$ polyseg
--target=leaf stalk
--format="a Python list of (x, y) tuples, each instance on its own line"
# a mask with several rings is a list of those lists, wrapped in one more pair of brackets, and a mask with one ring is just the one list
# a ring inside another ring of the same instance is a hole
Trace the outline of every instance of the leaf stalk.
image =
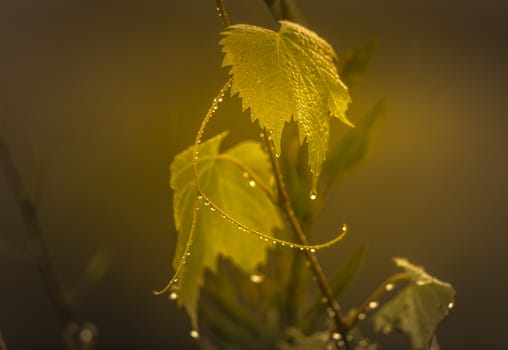
[(358, 322), (362, 319), (362, 315), (366, 315), (369, 310), (373, 309), (372, 305), (376, 306), (373, 308), (377, 308), (379, 301), (386, 293), (390, 291), (394, 288), (394, 284), (401, 281), (410, 281), (410, 276), (406, 273), (399, 273), (389, 277), (375, 289), (369, 297), (356, 309), (352, 310), (348, 320), (348, 327), (351, 329), (355, 327)]

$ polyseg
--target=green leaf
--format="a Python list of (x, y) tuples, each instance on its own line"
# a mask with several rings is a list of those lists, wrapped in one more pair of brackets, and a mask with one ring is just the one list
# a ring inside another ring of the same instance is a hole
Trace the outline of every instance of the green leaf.
[(387, 334), (393, 329), (397, 329), (405, 333), (410, 337), (413, 349), (418, 350), (426, 350), (430, 349), (437, 328), (439, 324), (449, 312), (449, 308), (453, 306), (455, 291), (451, 285), (441, 281), (429, 275), (420, 267), (411, 264), (406, 259), (396, 258), (395, 263), (406, 271), (410, 279), (409, 284), (396, 295), (393, 299), (387, 302), (373, 317), (375, 331), (382, 331)]
[[(254, 273), (258, 265), (265, 262), (267, 243), (254, 236), (239, 229), (211, 207), (204, 203), (197, 212), (195, 226), (191, 236), (197, 193), (192, 163), (193, 147), (190, 147), (176, 156), (171, 166), (171, 186), (174, 191), (173, 207), (175, 224), (178, 232), (178, 239), (173, 264), (178, 273), (177, 291), (179, 305), (184, 305), (192, 321), (194, 327), (198, 327), (196, 311), (200, 288), (204, 282), (204, 272), (207, 268), (215, 273), (219, 255), (228, 258), (246, 273)], [(273, 232), (275, 228), (281, 227), (282, 223), (277, 210), (260, 187), (271, 188), (267, 185), (272, 177), (270, 164), (267, 156), (263, 151), (259, 143), (251, 142), (244, 142), (223, 153), (219, 153), (219, 147), (227, 133), (223, 133), (199, 145), (198, 171), (201, 188), (208, 198), (232, 218), (241, 223), (265, 233)], [(249, 185), (250, 178), (246, 178), (246, 167), (256, 176), (257, 186)], [(178, 270), (181, 260), (185, 258), (185, 264)], [(187, 248), (190, 238), (192, 244)]]
[(243, 110), (250, 109), (252, 121), (258, 120), (261, 127), (271, 132), (277, 153), (280, 153), (281, 136), (285, 125), (293, 117), (298, 125), (300, 143), (307, 142), (309, 153), (309, 163), (313, 178), (313, 192), (315, 189), (328, 148), (330, 121), (332, 115), (346, 124), (352, 126), (345, 115), (350, 99), (346, 86), (340, 80), (334, 62), (337, 56), (329, 44), (313, 32), (295, 23), (280, 20), (281, 27), (278, 33), (264, 28), (244, 24), (231, 26), (223, 33), (224, 37), (221, 41), (225, 55), (223, 66), (232, 66), (230, 73), (233, 77), (232, 94), (238, 93), (242, 100)]
[(371, 40), (364, 45), (358, 48), (352, 50), (345, 55), (341, 65), (340, 74), (343, 81), (350, 89), (366, 71), (374, 53), (377, 47), (377, 40)]
[(343, 174), (352, 169), (362, 161), (368, 153), (370, 141), (374, 127), (381, 118), (386, 108), (385, 100), (381, 100), (361, 119), (356, 128), (349, 130), (342, 138), (338, 144), (333, 147), (329, 158), (324, 164), (323, 169), (323, 173), (326, 178), (330, 179), (330, 182), (341, 178)]

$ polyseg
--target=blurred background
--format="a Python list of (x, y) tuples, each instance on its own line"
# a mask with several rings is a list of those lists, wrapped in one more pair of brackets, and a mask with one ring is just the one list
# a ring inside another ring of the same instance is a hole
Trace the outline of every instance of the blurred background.
[[(0, 0), (0, 131), (7, 140), (27, 186), (38, 196), (40, 221), (61, 280), (70, 288), (76, 287), (87, 264), (95, 255), (107, 269), (104, 276), (82, 298), (78, 308), (80, 319), (94, 322), (99, 330), (98, 349), (195, 349), (189, 334), (190, 324), (186, 314), (165, 297), (153, 297), (151, 290), (163, 287), (172, 271), (170, 266), (176, 238), (172, 217), (169, 165), (175, 155), (193, 142), (195, 132), (211, 100), (225, 80), (228, 71), (220, 68), (222, 55), (217, 44), (222, 26), (213, 1), (126, 1)], [(506, 349), (508, 341), (507, 295), (508, 161), (507, 77), (508, 73), (508, 2), (501, 0), (359, 1), (321, 0), (297, 2), (307, 25), (329, 41), (340, 55), (376, 37), (380, 44), (367, 74), (352, 90), (351, 120), (355, 122), (382, 97), (388, 98), (388, 112), (376, 130), (368, 160), (337, 187), (315, 228), (317, 240), (346, 221), (351, 233), (342, 244), (318, 253), (323, 265), (334, 268), (364, 241), (370, 247), (362, 269), (341, 302), (348, 308), (363, 300), (376, 285), (396, 270), (390, 257), (403, 255), (457, 288), (456, 306), (437, 332), (443, 349)], [(0, 181), (0, 328), (9, 349), (62, 348), (58, 324), (39, 276), (27, 256), (24, 228), (13, 194), (2, 173)], [(247, 23), (277, 28), (262, 0), (226, 0), (233, 23)], [(226, 128), (237, 132), (232, 141), (253, 133), (236, 97), (228, 101), (207, 135)]]

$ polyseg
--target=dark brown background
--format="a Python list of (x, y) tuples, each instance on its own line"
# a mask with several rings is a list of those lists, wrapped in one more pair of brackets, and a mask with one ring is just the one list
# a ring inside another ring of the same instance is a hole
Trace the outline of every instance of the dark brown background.
[[(46, 169), (39, 215), (61, 277), (69, 287), (76, 283), (87, 260), (100, 248), (112, 253), (113, 261), (109, 273), (79, 306), (80, 317), (95, 322), (100, 329), (99, 349), (124, 348), (149, 349), (190, 348), (189, 323), (185, 313), (163, 297), (152, 297), (151, 290), (162, 286), (167, 279), (176, 237), (172, 222), (168, 167), (174, 155), (192, 142), (197, 126), (209, 103), (226, 76), (217, 42), (221, 24), (212, 1), (129, 1), (0, 0), (0, 121), (27, 184), (37, 184), (37, 159), (45, 159)], [(455, 308), (438, 332), (443, 349), (506, 349), (508, 341), (506, 255), (508, 218), (507, 112), (508, 3), (502, 0), (358, 1), (298, 1), (308, 24), (333, 45), (340, 55), (376, 36), (380, 47), (367, 76), (353, 91), (352, 118), (354, 122), (382, 96), (389, 98), (389, 113), (377, 130), (370, 159), (332, 194), (332, 203), (320, 218), (315, 231), (326, 233), (347, 221), (352, 232), (344, 244), (318, 254), (325, 265), (334, 266), (363, 241), (369, 242), (368, 259), (343, 302), (351, 307), (388, 274), (394, 272), (391, 256), (405, 256), (456, 287), (458, 294)], [(0, 255), (0, 327), (10, 349), (60, 348), (59, 331), (37, 273), (29, 264)], [(0, 243), (10, 251), (26, 252), (21, 221), (10, 189), (0, 175)], [(275, 27), (261, 0), (226, 1), (233, 21)], [(237, 102), (229, 102), (221, 122), (233, 130), (247, 121)], [(221, 129), (218, 119), (210, 134)]]

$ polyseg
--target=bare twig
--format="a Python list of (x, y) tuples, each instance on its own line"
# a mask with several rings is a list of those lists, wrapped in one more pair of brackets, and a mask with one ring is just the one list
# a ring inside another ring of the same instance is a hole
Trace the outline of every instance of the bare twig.
[(23, 183), (21, 176), (15, 164), (11, 153), (3, 137), (0, 137), (0, 162), (7, 180), (13, 192), (19, 208), (26, 230), (26, 236), (29, 247), (32, 253), (48, 293), (48, 295), (60, 321), (63, 326), (71, 322), (75, 319), (73, 310), (66, 297), (63, 289), (58, 279), (57, 275), (50, 257), (49, 252), (37, 215), (37, 209), (31, 197)]

